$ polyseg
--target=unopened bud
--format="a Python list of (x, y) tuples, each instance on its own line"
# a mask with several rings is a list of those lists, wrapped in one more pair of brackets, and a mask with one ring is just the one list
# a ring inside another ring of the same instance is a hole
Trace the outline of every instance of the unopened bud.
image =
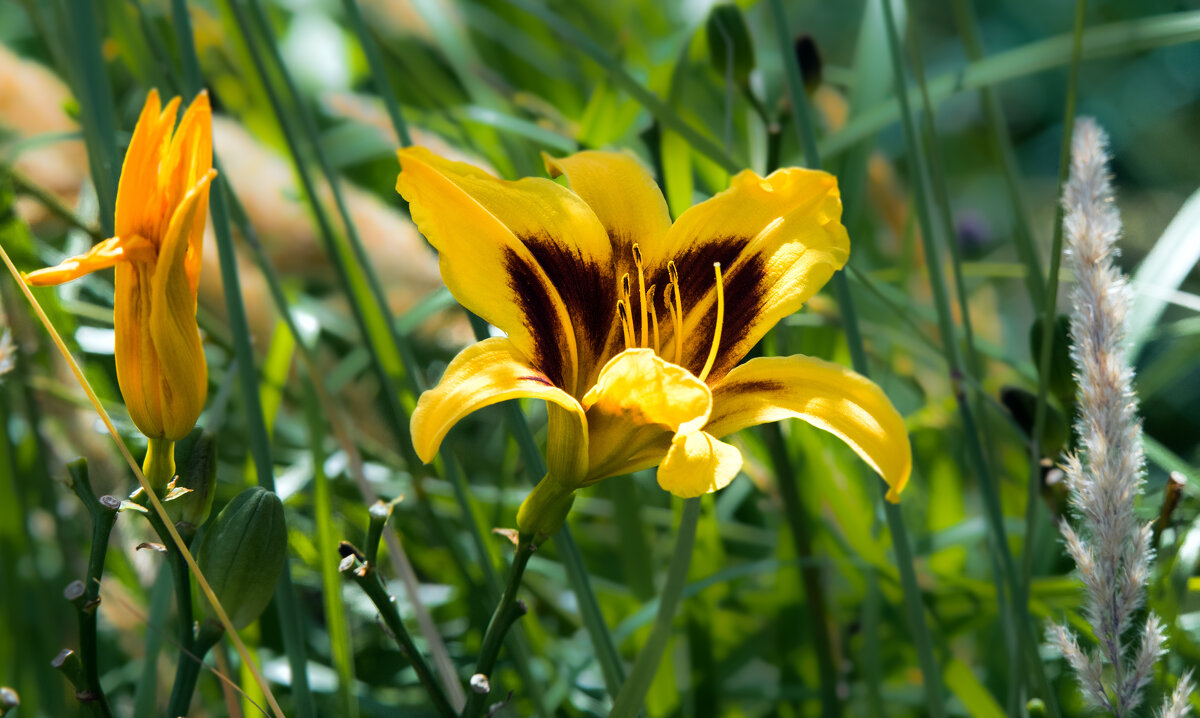
[[(242, 492), (222, 510), (205, 536), (198, 553), (199, 566), (235, 628), (240, 629), (257, 619), (270, 601), (287, 558), (287, 536), (282, 502), (275, 494), (259, 487), (253, 487)], [(211, 613), (211, 606), (205, 608)]]
[(1046, 715), (1046, 707), (1043, 701), (1038, 698), (1033, 698), (1027, 702), (1026, 709), (1030, 718), (1040, 718)]
[(174, 488), (187, 490), (165, 503), (169, 516), (188, 541), (210, 515), (215, 493), (217, 462), (216, 439), (212, 432), (197, 429), (176, 444), (177, 454), (181, 460), (177, 462), (179, 471)]

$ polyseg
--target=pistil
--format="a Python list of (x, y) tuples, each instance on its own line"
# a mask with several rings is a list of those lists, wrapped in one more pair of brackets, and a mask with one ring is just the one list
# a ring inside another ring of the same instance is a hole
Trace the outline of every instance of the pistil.
[(723, 279), (720, 263), (713, 263), (716, 282), (717, 304), (717, 313), (713, 338), (711, 348), (704, 366), (698, 378), (702, 381), (705, 381), (714, 364), (718, 351), (722, 334), (724, 314)]

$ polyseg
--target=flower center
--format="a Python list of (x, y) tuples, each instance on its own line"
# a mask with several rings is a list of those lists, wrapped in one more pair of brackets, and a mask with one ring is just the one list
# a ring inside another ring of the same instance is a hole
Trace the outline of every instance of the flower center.
[[(659, 325), (654, 302), (657, 285), (646, 286), (645, 274), (640, 247), (635, 243), (632, 250), (637, 273), (640, 313), (640, 334), (635, 326), (632, 311), (632, 279), (628, 272), (621, 277), (621, 297), (617, 302), (617, 313), (622, 329), (626, 348), (652, 348), (657, 354), (660, 349)], [(674, 352), (673, 363), (680, 366), (683, 357), (684, 315), (678, 272), (675, 264), (672, 260), (667, 262), (669, 282), (663, 293), (663, 302), (670, 315), (674, 340)], [(698, 377), (702, 382), (706, 379), (715, 362), (722, 334), (724, 315), (723, 277), (721, 265), (718, 261), (714, 266), (717, 310), (714, 333), (706, 361)]]

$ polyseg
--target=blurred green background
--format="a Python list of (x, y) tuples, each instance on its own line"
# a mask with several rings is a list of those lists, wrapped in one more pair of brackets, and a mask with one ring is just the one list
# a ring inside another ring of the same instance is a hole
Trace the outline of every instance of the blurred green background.
[[(271, 609), (245, 635), (288, 715), (434, 715), (424, 693), (359, 589), (335, 575), (337, 540), (363, 541), (370, 498), (399, 498), (382, 569), (423, 652), (443, 652), (465, 686), (502, 583), (510, 548), (491, 529), (513, 526), (516, 507), (540, 474), (527, 439), (543, 440), (546, 413), (540, 405), (491, 407), (462, 423), (443, 448), (444, 465), (422, 466), (406, 442), (414, 388), (431, 383), (476, 330), (441, 286), (434, 258), (393, 188), (402, 135), (510, 178), (544, 174), (541, 152), (559, 156), (583, 148), (630, 148), (655, 170), (674, 214), (726, 187), (731, 171), (807, 164), (786, 80), (790, 64), (802, 71), (822, 167), (838, 175), (853, 252), (845, 279), (871, 374), (907, 418), (918, 468), (895, 517), (884, 514), (874, 477), (842, 444), (800, 423), (740, 435), (746, 474), (704, 503), (683, 600), (644, 706), (647, 716), (819, 716), (832, 690), (845, 716), (1024, 715), (1043, 675), (1062, 716), (1088, 715), (1064, 661), (1046, 646), (1022, 647), (1002, 558), (1007, 551), (1028, 590), (1033, 644), (1051, 619), (1082, 627), (1080, 587), (1054, 526), (1065, 514), (1065, 490), (1049, 465), (1031, 477), (1029, 432), (1040, 386), (1029, 339), (1047, 292), (1076, 5), (961, 0), (893, 4), (918, 141), (904, 133), (881, 3), (742, 2), (715, 18), (713, 2), (336, 0), (186, 2), (196, 52), (180, 42), (179, 6), (152, 0), (0, 0), (0, 241), (26, 271), (88, 247), (103, 221), (95, 179), (118, 163), (148, 88), (185, 96), (201, 77), (218, 114), (214, 145), (232, 194), (233, 246), (208, 241), (200, 308), (210, 367), (210, 404), (200, 424), (219, 435), (218, 505), (271, 472), (285, 504), (299, 628), (285, 626)], [(1075, 113), (1095, 117), (1110, 134), (1114, 179), (1126, 230), (1119, 261), (1135, 282), (1131, 330), (1150, 461), (1143, 516), (1158, 517), (1169, 471), (1189, 481), (1161, 537), (1149, 605), (1167, 621), (1171, 651), (1149, 694), (1168, 692), (1183, 668), (1200, 664), (1200, 414), (1200, 290), (1192, 267), (1200, 254), (1200, 9), (1187, 2), (1086, 2)], [(125, 496), (135, 484), (10, 280), (0, 280), (0, 301), (19, 353), (0, 393), (0, 681), (21, 693), (20, 717), (74, 715), (74, 697), (48, 661), (78, 639), (61, 587), (84, 574), (91, 525), (64, 483), (66, 461), (86, 455), (99, 490)], [(570, 515), (571, 543), (556, 538), (533, 557), (522, 594), (530, 610), (508, 641), (492, 685), (513, 695), (499, 715), (607, 715), (616, 675), (628, 671), (648, 639), (681, 508), (645, 471), (586, 490)], [(118, 715), (137, 715), (166, 697), (176, 657), (170, 606), (144, 522), (123, 514), (111, 546), (100, 620), (103, 682)], [(133, 446), (140, 440), (122, 409), (111, 358), (111, 276), (99, 275), (38, 295)], [(830, 287), (768, 336), (758, 353), (813, 355), (852, 365), (846, 304)], [(261, 702), (232, 650), (220, 646), (210, 663), (250, 693), (245, 703), (204, 674), (192, 715), (258, 715)], [(1070, 391), (1052, 382), (1042, 455), (1053, 462), (1069, 440)], [(965, 365), (958, 375), (947, 366), (936, 310), (952, 312)], [(233, 248), (247, 321), (227, 307), (220, 254)], [(946, 308), (932, 294), (924, 233), (945, 276), (962, 275)], [(285, 643), (303, 652), (309, 686), (296, 686)], [(244, 386), (235, 359), (251, 346), (258, 382)], [(954, 392), (964, 393), (979, 425), (963, 429)], [(283, 324), (271, 281), (286, 300), (298, 338)], [(419, 628), (410, 588), (437, 628)], [(395, 321), (393, 332), (356, 321), (361, 314)], [(972, 440), (981, 445), (986, 478), (971, 459)], [(913, 556), (894, 543), (900, 520)], [(827, 628), (832, 644), (821, 649), (814, 626)], [(1057, 306), (1068, 312), (1066, 274)], [(936, 112), (923, 114), (922, 83)], [(929, 205), (928, 229), (915, 208)]]

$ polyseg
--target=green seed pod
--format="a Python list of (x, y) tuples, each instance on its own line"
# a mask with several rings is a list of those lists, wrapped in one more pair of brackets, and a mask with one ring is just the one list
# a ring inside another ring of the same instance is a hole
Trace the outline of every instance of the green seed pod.
[[(259, 487), (252, 487), (242, 492), (222, 510), (204, 537), (198, 555), (198, 564), (235, 628), (241, 629), (256, 619), (269, 603), (287, 558), (287, 536), (282, 502), (275, 494)], [(211, 605), (205, 608), (211, 614)]]
[(197, 429), (176, 444), (176, 452), (179, 457), (187, 457), (176, 463), (180, 468), (175, 487), (191, 490), (165, 503), (169, 515), (181, 532), (190, 539), (210, 515), (215, 494), (217, 459), (215, 434)]
[[(1069, 317), (1065, 315), (1056, 315), (1052, 335), (1051, 358), (1047, 385), (1050, 392), (1064, 408), (1070, 408), (1074, 403), (1076, 392), (1076, 383), (1074, 375), (1074, 365), (1070, 356), (1071, 340), (1069, 334)], [(1033, 363), (1040, 371), (1040, 367), (1043, 333), (1043, 317), (1039, 316), (1032, 325), (1030, 335), (1030, 345)]]
[(707, 20), (706, 29), (710, 60), (717, 73), (723, 77), (732, 71), (732, 80), (740, 89), (748, 91), (749, 85), (749, 76), (755, 65), (753, 46), (748, 29), (740, 8), (734, 4), (721, 4), (713, 7)]

